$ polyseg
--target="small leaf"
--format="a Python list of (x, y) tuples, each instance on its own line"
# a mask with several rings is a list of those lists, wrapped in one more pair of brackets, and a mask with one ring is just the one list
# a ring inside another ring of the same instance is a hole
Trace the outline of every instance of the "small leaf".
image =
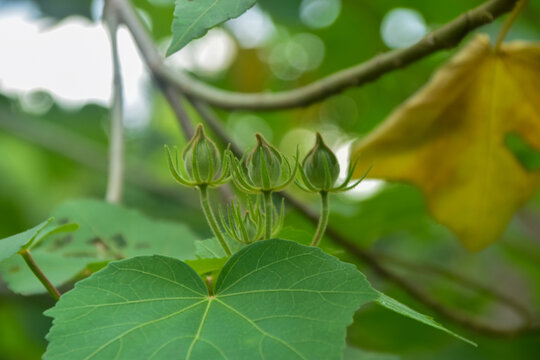
[(172, 30), (173, 35), (171, 43), (167, 51), (167, 56), (171, 55), (185, 46), (192, 40), (201, 37), (206, 34), (209, 29), (229, 19), (237, 17), (253, 6), (257, 0), (176, 0)]
[(44, 228), (54, 219), (51, 218), (34, 227), (21, 233), (0, 240), (0, 262), (12, 256), (18, 252), (26, 246), (30, 245)]
[(402, 315), (410, 318), (440, 330), (449, 334), (467, 343), (476, 347), (477, 344), (447, 329), (433, 320), (434, 319), (423, 314), (419, 313), (405, 305), (390, 297), (384, 294), (379, 292), (379, 297), (375, 301), (386, 308), (391, 310)]
[[(88, 274), (91, 270), (100, 268), (86, 265), (95, 264), (142, 255), (157, 254), (169, 255), (182, 259), (194, 259), (196, 235), (184, 225), (170, 222), (158, 221), (149, 218), (134, 210), (96, 200), (84, 199), (66, 202), (53, 211), (53, 216), (58, 220), (43, 231), (47, 236), (36, 238), (31, 248), (33, 257), (54, 286), (59, 286), (84, 273)], [(13, 256), (0, 264), (0, 273), (12, 291), (25, 294), (42, 293), (44, 288), (27, 267), (20, 256)], [(60, 230), (72, 230), (74, 225), (68, 223), (79, 223), (79, 230), (69, 234), (60, 233)]]
[(209, 295), (204, 282), (192, 269), (179, 260), (162, 256), (140, 257), (112, 263), (103, 270), (76, 284), (75, 289), (63, 295), (55, 307), (45, 313), (54, 318), (53, 325), (47, 337), (49, 344), (44, 359), (184, 359), (196, 360), (223, 359), (341, 359), (345, 346), (346, 327), (351, 323), (354, 311), (362, 304), (377, 298), (378, 294), (356, 268), (324, 253), (319, 249), (300, 245), (293, 242), (274, 239), (255, 243), (244, 248), (230, 258), (217, 279), (213, 296)]

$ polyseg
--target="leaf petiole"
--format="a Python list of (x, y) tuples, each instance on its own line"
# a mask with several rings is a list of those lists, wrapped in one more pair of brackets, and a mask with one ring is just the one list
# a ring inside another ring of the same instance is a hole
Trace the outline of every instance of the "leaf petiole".
[(516, 5), (513, 10), (509, 16), (506, 20), (497, 38), (496, 43), (494, 47), (494, 51), (495, 53), (499, 52), (501, 46), (508, 32), (519, 15), (530, 0), (520, 0)]
[(61, 295), (61, 294), (54, 286), (45, 275), (34, 260), (29, 250), (26, 248), (20, 251), (19, 253), (23, 258), (27, 265), (37, 278), (43, 285), (54, 300), (58, 301)]

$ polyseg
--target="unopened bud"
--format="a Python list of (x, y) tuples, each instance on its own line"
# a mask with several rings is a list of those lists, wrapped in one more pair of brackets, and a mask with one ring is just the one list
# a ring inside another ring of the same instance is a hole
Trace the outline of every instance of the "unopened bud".
[(339, 175), (340, 167), (337, 158), (330, 148), (325, 144), (320, 133), (316, 133), (316, 142), (313, 148), (308, 153), (304, 159), (302, 164), (307, 178), (312, 185), (316, 188), (325, 191), (332, 189)]
[(281, 177), (282, 173), (283, 155), (273, 146), (267, 142), (261, 134), (256, 133), (257, 143), (255, 147), (247, 157), (246, 162), (247, 173), (254, 186), (267, 190), (271, 189), (277, 184)]
[(182, 154), (185, 170), (195, 181), (200, 182), (207, 183), (211, 182), (219, 171), (220, 165), (220, 155), (216, 145), (206, 134), (201, 123), (196, 128), (194, 135), (186, 146)]

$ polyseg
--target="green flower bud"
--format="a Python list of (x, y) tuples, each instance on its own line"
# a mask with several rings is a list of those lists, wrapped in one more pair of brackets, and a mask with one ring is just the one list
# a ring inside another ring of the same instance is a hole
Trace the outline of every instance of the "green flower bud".
[(304, 159), (302, 164), (307, 178), (312, 185), (316, 188), (325, 191), (332, 189), (338, 177), (340, 171), (340, 167), (337, 158), (330, 148), (325, 144), (319, 132), (316, 133), (316, 142), (313, 148), (308, 153)]
[(283, 156), (275, 147), (268, 143), (260, 133), (255, 133), (257, 143), (255, 147), (247, 157), (246, 162), (247, 173), (253, 185), (261, 188), (265, 190), (270, 190), (277, 184), (281, 177), (282, 173)]
[(220, 155), (216, 145), (206, 134), (201, 123), (196, 128), (195, 133), (184, 149), (182, 155), (185, 170), (192, 179), (200, 183), (207, 183), (211, 182), (219, 171), (220, 165)]

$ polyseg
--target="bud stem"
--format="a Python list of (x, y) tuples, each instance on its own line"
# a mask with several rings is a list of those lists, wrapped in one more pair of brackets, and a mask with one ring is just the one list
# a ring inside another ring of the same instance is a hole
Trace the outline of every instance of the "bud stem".
[(203, 184), (198, 186), (200, 193), (200, 200), (203, 211), (207, 221), (210, 226), (212, 231), (220, 243), (227, 256), (232, 256), (232, 253), (217, 223), (217, 221), (212, 209), (209, 203), (209, 199), (207, 186)]
[(322, 211), (319, 220), (316, 232), (310, 246), (318, 246), (325, 231), (328, 223), (329, 215), (329, 205), (328, 192), (324, 191), (320, 191), (321, 199), (321, 207)]
[(265, 232), (264, 239), (268, 239), (271, 237), (272, 229), (272, 222), (273, 210), (272, 205), (273, 207), (272, 200), (272, 192), (270, 191), (264, 191), (263, 194), (263, 202), (265, 210)]

